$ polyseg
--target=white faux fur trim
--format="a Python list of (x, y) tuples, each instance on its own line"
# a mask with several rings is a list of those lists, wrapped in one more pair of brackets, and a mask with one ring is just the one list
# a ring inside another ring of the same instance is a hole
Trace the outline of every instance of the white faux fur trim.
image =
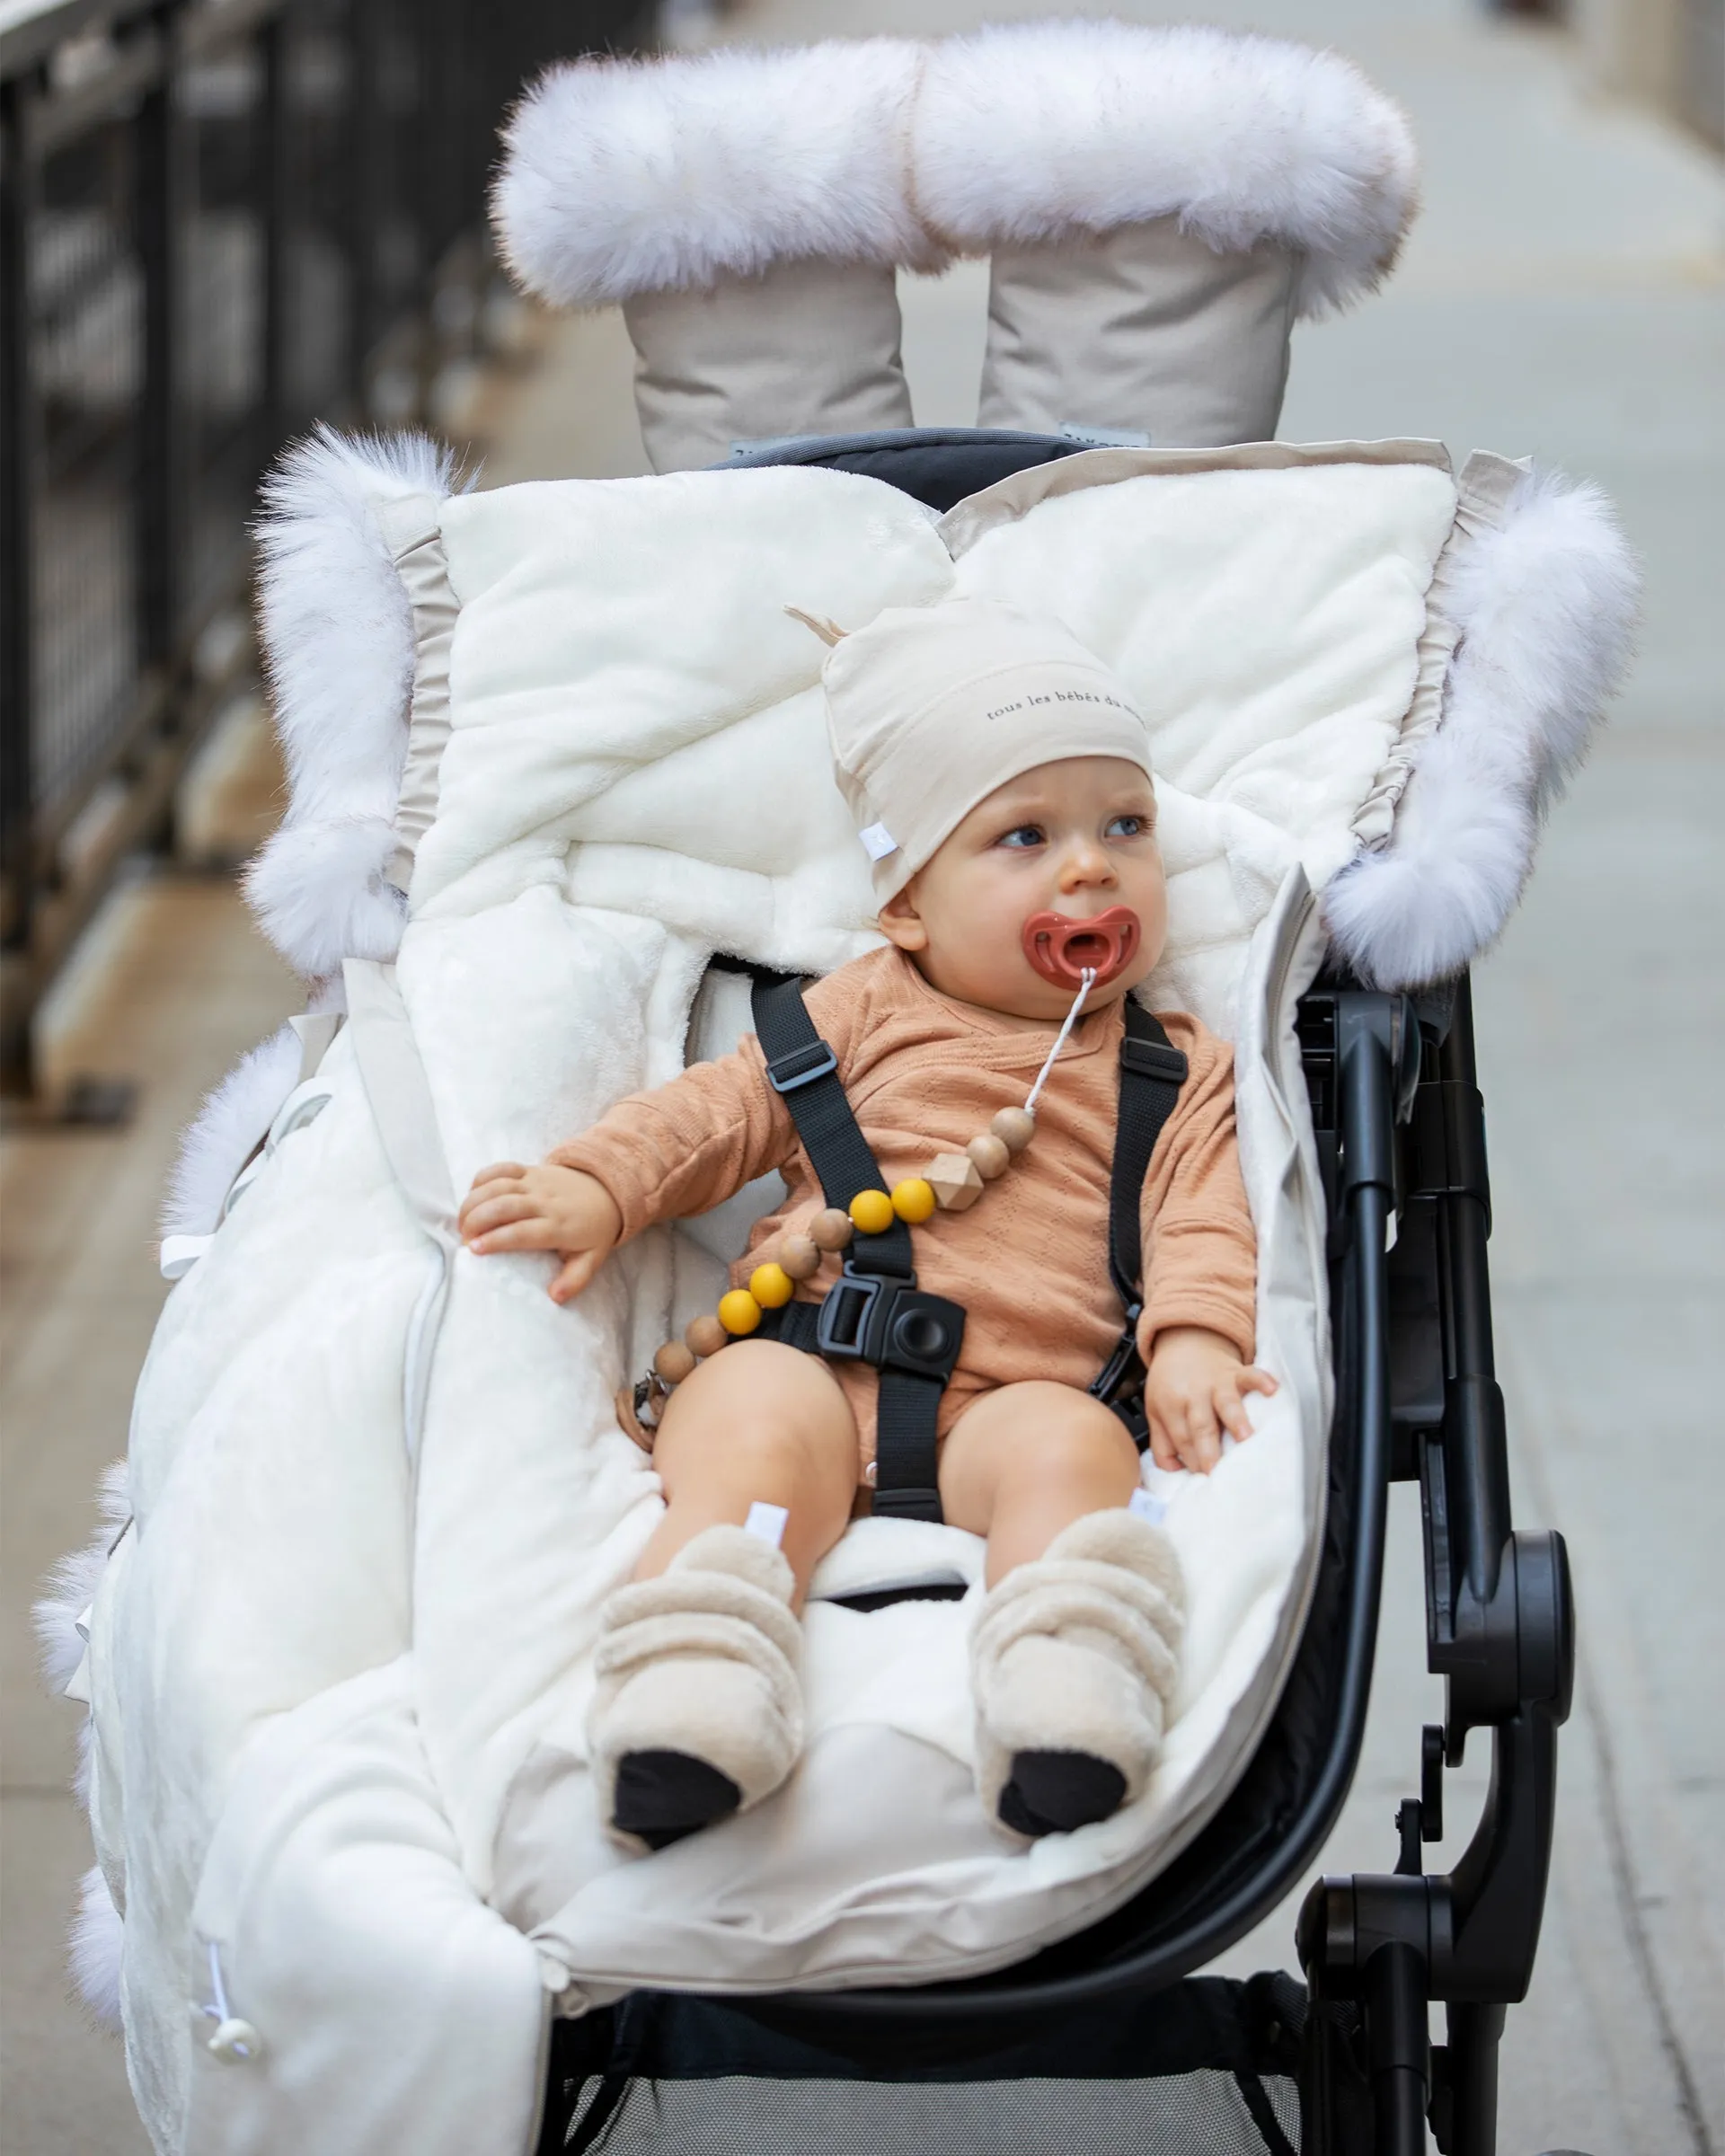
[(1640, 582), (1635, 564), (1605, 499), (1595, 487), (1535, 471), (1511, 494), (1501, 526), (1477, 536), (1455, 560), (1450, 602), (1460, 630), (1439, 724), (1415, 764), (1386, 846), (1353, 861), (1327, 886), (1322, 905), (1334, 948), (1365, 983), (1385, 988), (1418, 985), (1449, 976), (1473, 959), (1501, 932), (1529, 874), (1542, 818), (1579, 764), (1630, 655)]
[(291, 1027), (286, 1026), (247, 1053), (206, 1097), (198, 1116), (183, 1134), (162, 1209), (161, 1230), (164, 1236), (199, 1236), (215, 1233), (228, 1190), (296, 1083), (301, 1059), (301, 1043)]
[(68, 1935), (68, 1963), (75, 1987), (97, 2024), (118, 2035), (123, 2028), (121, 1972), (124, 1922), (114, 1903), (100, 1867), (91, 1867), (80, 1882), (78, 1903)]
[(246, 877), (247, 895), (276, 948), (304, 975), (321, 977), (337, 970), (344, 957), (389, 958), (399, 943), (403, 907), (383, 877), (394, 846), (393, 824), (407, 739), (415, 649), (411, 605), (373, 509), (377, 501), (420, 494), (447, 495), (455, 482), (453, 456), (424, 437), (345, 437), (323, 428), (288, 450), (266, 482), (260, 525), (261, 632), (290, 789), (288, 814)]
[(127, 1462), (122, 1459), (111, 1464), (102, 1476), (96, 1494), (100, 1524), (87, 1543), (59, 1560), (51, 1569), (31, 1613), (39, 1647), (39, 1666), (45, 1688), (56, 1697), (63, 1693), (83, 1658), (85, 1644), (76, 1628), (78, 1620), (93, 1601), (113, 1545), (130, 1517)]
[(722, 274), (757, 275), (782, 260), (809, 258), (937, 267), (938, 257), (906, 198), (905, 136), (924, 51), (913, 41), (877, 39), (766, 51), (725, 50), (641, 61), (593, 58), (553, 68), (526, 94), (509, 122), (491, 209), (500, 251), (527, 290), (559, 305), (598, 305), (655, 290), (708, 284)]
[(1297, 311), (1318, 314), (1367, 293), (1390, 268), (1417, 206), (1415, 148), (1404, 114), (1344, 57), (1282, 40), (1198, 26), (1152, 28), (1110, 21), (1069, 21), (991, 27), (933, 48), (916, 116), (914, 194), (929, 225), (962, 252), (986, 252), (997, 243), (1051, 241), (1171, 216), (1221, 252), (1239, 252), (1270, 238), (1304, 252)]

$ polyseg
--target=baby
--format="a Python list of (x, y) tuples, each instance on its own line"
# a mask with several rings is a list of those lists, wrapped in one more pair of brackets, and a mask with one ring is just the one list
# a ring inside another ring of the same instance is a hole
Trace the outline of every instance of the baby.
[[(1022, 1835), (1069, 1830), (1105, 1816), (1145, 1789), (1177, 1673), (1184, 1593), (1166, 1533), (1128, 1506), (1140, 1486), (1138, 1452), (1122, 1418), (1088, 1389), (1119, 1341), (1124, 1314), (1107, 1265), (1124, 1001), (1161, 957), (1167, 919), (1146, 731), (1121, 684), (1057, 622), (995, 601), (959, 600), (891, 611), (836, 643), (823, 672), (836, 774), (872, 858), (884, 945), (812, 985), (806, 1003), (890, 1197), (857, 1197), (849, 1221), (831, 1209), (757, 1042), (626, 1100), (536, 1168), (503, 1162), (477, 1176), (460, 1218), (471, 1250), (557, 1252), (553, 1300), (579, 1295), (614, 1248), (653, 1223), (700, 1214), (776, 1168), (789, 1196), (755, 1231), (720, 1312), (732, 1339), (709, 1317), (659, 1359), (672, 1389), (653, 1441), (667, 1507), (632, 1577), (604, 1607), (589, 1738), (603, 1815), (620, 1837), (654, 1849), (771, 1794), (792, 1768), (802, 1739), (796, 1616), (816, 1564), (870, 1500), (880, 1378), (867, 1362), (831, 1360), (780, 1339), (786, 1299), (818, 1303), (836, 1274), (836, 1247), (907, 1220), (918, 1285), (965, 1310), (961, 1346), (934, 1415), (942, 1516), (986, 1540), (986, 1594), (971, 1639), (978, 1784), (990, 1814)], [(1276, 1388), (1253, 1365), (1255, 1244), (1236, 1160), (1230, 1051), (1191, 1016), (1165, 1013), (1161, 1024), (1188, 1068), (1142, 1187), (1143, 1308), (1137, 1322), (1150, 1446), (1158, 1466), (1209, 1472), (1225, 1433), (1249, 1437), (1245, 1397)]]

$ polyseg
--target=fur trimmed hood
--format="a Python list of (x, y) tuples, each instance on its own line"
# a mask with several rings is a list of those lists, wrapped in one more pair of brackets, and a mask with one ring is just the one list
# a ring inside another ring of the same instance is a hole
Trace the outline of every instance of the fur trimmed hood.
[(1298, 310), (1317, 314), (1367, 293), (1389, 269), (1416, 207), (1414, 146), (1404, 116), (1346, 59), (1289, 42), (1201, 27), (1148, 28), (1115, 22), (1069, 21), (998, 27), (932, 45), (887, 39), (635, 61), (589, 59), (553, 69), (526, 94), (509, 124), (491, 209), (500, 251), (522, 286), (556, 305), (598, 305), (811, 257), (927, 270), (996, 245), (1074, 237), (1172, 216), (1224, 253), (1274, 239), (1304, 255)]

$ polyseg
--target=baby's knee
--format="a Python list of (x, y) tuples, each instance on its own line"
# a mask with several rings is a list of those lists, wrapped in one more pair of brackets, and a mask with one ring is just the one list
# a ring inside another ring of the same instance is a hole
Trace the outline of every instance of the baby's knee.
[(1018, 1387), (1025, 1395), (1013, 1419), (1013, 1439), (1005, 1471), (1014, 1482), (1118, 1481), (1128, 1493), (1138, 1480), (1138, 1451), (1120, 1418), (1090, 1393), (1053, 1383)]

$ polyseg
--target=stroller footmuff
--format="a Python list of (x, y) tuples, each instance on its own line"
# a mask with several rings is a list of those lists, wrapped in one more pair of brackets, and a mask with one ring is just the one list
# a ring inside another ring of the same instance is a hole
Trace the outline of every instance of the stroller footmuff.
[[(505, 253), (536, 289), (631, 311), (654, 477), (459, 492), (429, 446), (314, 440), (270, 483), (263, 623), (295, 795), (250, 884), (262, 923), (310, 984), (298, 1036), (245, 1067), (199, 1135), (172, 1231), (181, 1272), (137, 1392), (122, 1533), (87, 1613), (92, 1823), (118, 1941), (132, 2081), (160, 2149), (520, 2149), (557, 2146), (1032, 2148), (1057, 2116), (1110, 2145), (1291, 2146), (1297, 2065), (1314, 2116), (1341, 2117), (1386, 2023), (1376, 1931), (1424, 1894), (1461, 1941), (1482, 1887), (1405, 1878), (1311, 1936), (1314, 2010), (1288, 1984), (1181, 1984), (1292, 1883), (1346, 1791), (1369, 1671), (1384, 1485), (1393, 1469), (1429, 1480), (1436, 1629), (1455, 1647), (1452, 1750), (1485, 1724), (1544, 1789), (1564, 1697), (1561, 1555), (1493, 1508), (1489, 1365), (1475, 1334), (1435, 1314), (1484, 1279), (1464, 996), (1411, 993), (1461, 970), (1499, 928), (1621, 652), (1633, 578), (1597, 498), (1508, 461), (1415, 440), (1291, 446), (1269, 436), (1293, 317), (1366, 290), (1388, 264), (1411, 199), (1406, 131), (1344, 63), (1263, 40), (1068, 24), (960, 41), (571, 69), (542, 84), (515, 119), (497, 203)], [(476, 1262), (454, 1233), (454, 1198), (485, 1162), (532, 1159), (749, 1029), (749, 971), (821, 975), (871, 947), (869, 868), (831, 776), (809, 618), (846, 628), (962, 596), (1044, 608), (1128, 684), (1154, 745), (1171, 936), (1146, 996), (1233, 1041), (1242, 1171), (1258, 1237), (1257, 1351), (1280, 1386), (1209, 1478), (1143, 1470), (1146, 1512), (1082, 1526), (991, 1596), (978, 1538), (926, 1518), (861, 1518), (820, 1564), (800, 1624), (766, 1544), (729, 1531), (644, 1587), (625, 1584), (664, 1510), (657, 1475), (617, 1414), (659, 1350), (713, 1302), (771, 1188), (636, 1239), (564, 1310), (532, 1257)], [(995, 255), (987, 429), (933, 438), (905, 431), (889, 278), (960, 251)], [(1517, 1979), (1456, 1948), (1407, 1994), (1491, 2002)], [(1484, 1682), (1464, 1646), (1545, 1610), (1555, 1645)], [(1457, 2089), (1490, 2064), (1481, 2019), (1456, 2038)]]

